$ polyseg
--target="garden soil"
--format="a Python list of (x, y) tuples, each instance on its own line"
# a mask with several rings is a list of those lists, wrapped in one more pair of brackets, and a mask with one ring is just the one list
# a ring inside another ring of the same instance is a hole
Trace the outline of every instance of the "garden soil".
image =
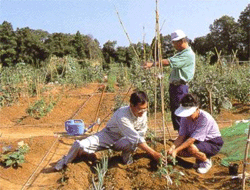
[[(9, 107), (3, 107), (0, 111), (0, 153), (3, 153), (3, 148), (9, 146), (13, 152), (16, 148), (18, 142), (23, 141), (28, 144), (30, 148), (29, 152), (25, 156), (25, 162), (19, 168), (5, 167), (2, 163), (0, 166), (0, 189), (5, 190), (28, 189), (62, 189), (69, 190), (80, 189), (85, 190), (93, 188), (93, 181), (97, 184), (97, 176), (95, 168), (101, 160), (105, 152), (97, 152), (96, 157), (92, 156), (78, 158), (65, 169), (59, 172), (55, 171), (53, 168), (58, 160), (67, 152), (75, 140), (85, 138), (103, 127), (111, 116), (118, 96), (124, 98), (127, 103), (130, 92), (117, 90), (113, 93), (106, 92), (102, 94), (104, 87), (99, 84), (89, 84), (84, 87), (71, 89), (58, 86), (50, 87), (50, 91), (41, 95), (45, 97), (52, 97), (57, 100), (57, 103), (52, 111), (45, 116), (39, 119), (31, 117), (26, 113), (26, 109), (40, 97), (29, 97), (21, 96), (19, 102)], [(170, 175), (173, 182), (172, 186), (165, 177), (157, 175), (157, 171), (160, 167), (146, 153), (138, 149), (134, 155), (134, 162), (129, 165), (123, 165), (120, 156), (120, 152), (114, 152), (109, 156), (108, 163), (108, 170), (105, 176), (104, 183), (105, 189), (126, 190), (134, 189), (137, 190), (144, 190), (181, 189), (185, 190), (204, 189), (241, 189), (241, 180), (232, 178), (229, 174), (228, 168), (219, 164), (224, 155), (219, 154), (212, 158), (213, 166), (211, 170), (206, 174), (198, 174), (192, 167), (194, 159), (178, 158), (178, 164), (173, 166), (174, 171), (181, 172), (182, 175)], [(171, 143), (168, 139), (177, 136), (169, 121), (166, 124), (166, 145), (164, 146), (163, 139), (163, 131), (161, 128), (160, 114), (157, 114), (157, 127), (155, 124), (153, 115), (150, 116), (149, 125), (150, 130), (155, 131), (159, 140), (156, 142), (148, 141), (149, 144), (159, 152), (169, 147)], [(237, 105), (233, 111), (229, 111), (223, 110), (216, 118), (221, 128), (229, 126), (235, 121), (245, 119), (249, 117), (250, 107)], [(86, 126), (95, 122), (98, 117), (102, 122), (100, 126), (96, 126), (91, 130), (81, 136), (68, 136), (64, 127), (64, 122), (69, 119), (83, 119)], [(242, 173), (242, 161), (239, 161), (239, 173)]]

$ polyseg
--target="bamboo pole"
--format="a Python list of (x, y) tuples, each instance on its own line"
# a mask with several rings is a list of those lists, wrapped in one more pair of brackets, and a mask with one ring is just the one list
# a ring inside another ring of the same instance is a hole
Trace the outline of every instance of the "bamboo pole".
[(213, 112), (212, 97), (212, 95), (213, 83), (211, 82), (206, 82), (206, 88), (208, 92), (209, 96), (209, 101), (210, 113), (212, 116)]
[(242, 189), (244, 190), (246, 189), (245, 185), (246, 175), (246, 168), (248, 156), (249, 145), (250, 139), (250, 125), (249, 123), (248, 137), (246, 145), (245, 153), (244, 158), (243, 169), (242, 184)]
[(217, 55), (218, 61), (217, 59), (217, 63), (219, 66), (221, 74), (223, 74), (223, 68), (221, 58), (221, 53), (222, 53), (221, 49), (219, 53), (216, 47), (214, 47)]
[[(100, 105), (101, 105), (104, 94), (106, 87), (106, 86), (105, 84), (100, 98), (100, 99), (97, 110), (95, 117), (94, 123), (96, 123), (97, 119), (100, 109)], [(100, 126), (99, 124), (97, 131), (99, 131), (99, 126)], [(93, 128), (91, 128), (91, 133), (93, 130)]]
[[(165, 117), (164, 100), (164, 93), (163, 76), (163, 69), (162, 60), (161, 43), (160, 38), (159, 21), (158, 4), (158, 0), (156, 0), (156, 26), (158, 50), (158, 60), (161, 72), (160, 77), (159, 75), (160, 84), (161, 96), (162, 120), (163, 131), (164, 139), (164, 157), (164, 159), (165, 157), (163, 165), (167, 165), (167, 160), (166, 141), (165, 121)], [(168, 180), (166, 181), (171, 184), (172, 184), (172, 180), (168, 172), (167, 173), (167, 174), (163, 176)]]
[[(161, 103), (162, 119), (162, 123), (164, 135), (164, 148), (166, 151), (166, 138), (165, 123), (165, 119), (164, 98), (164, 92), (163, 75), (163, 69), (162, 60), (161, 43), (160, 37), (159, 24), (159, 20), (158, 5), (158, 1), (156, 0), (156, 26), (157, 36), (158, 52), (158, 60), (161, 72), (161, 75), (159, 77), (160, 82), (161, 98)], [(167, 156), (165, 150), (165, 157)]]
[(116, 11), (119, 21), (122, 26), (123, 30), (127, 37), (131, 46), (132, 46), (133, 50), (135, 53), (138, 59), (139, 59), (139, 56), (134, 47), (132, 44), (132, 43), (128, 34), (125, 28), (121, 19), (118, 11), (115, 5), (114, 6)]
[[(155, 84), (155, 95), (154, 99), (155, 98), (154, 113), (155, 117), (154, 120), (155, 118), (154, 123), (154, 132), (156, 136), (156, 126), (157, 114), (156, 116), (157, 110), (157, 78), (158, 80), (157, 76), (157, 72), (156, 74), (157, 69), (156, 65), (154, 68)], [(155, 36), (154, 44), (154, 61), (156, 64), (157, 60), (157, 47), (156, 40), (157, 40)], [(157, 35), (157, 27), (155, 27), (155, 35), (156, 37)]]

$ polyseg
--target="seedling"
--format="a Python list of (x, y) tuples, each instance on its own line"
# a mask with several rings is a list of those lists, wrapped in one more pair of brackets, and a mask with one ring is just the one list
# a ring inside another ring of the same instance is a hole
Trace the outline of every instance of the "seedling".
[[(170, 155), (168, 155), (167, 158), (167, 160), (161, 159), (160, 160), (158, 167), (158, 169), (155, 175), (159, 177), (163, 177), (167, 179), (168, 183), (171, 185), (173, 184), (173, 180), (171, 179), (174, 179), (174, 182), (177, 187), (180, 183), (180, 181), (179, 180), (182, 175), (185, 175), (181, 172), (180, 172), (173, 168), (173, 166), (174, 164), (175, 166), (177, 162), (175, 158), (174, 158)], [(168, 164), (168, 161), (170, 161), (173, 165), (170, 164)]]
[(102, 190), (104, 189), (103, 185), (104, 183), (104, 179), (105, 175), (108, 170), (108, 157), (106, 156), (105, 155), (102, 159), (101, 163), (97, 164), (97, 167), (96, 165), (95, 169), (97, 172), (98, 179), (98, 183), (96, 184), (94, 180), (95, 179), (92, 179), (93, 185), (93, 189), (96, 190)]
[(17, 168), (22, 166), (20, 165), (25, 162), (25, 158), (24, 154), (26, 154), (29, 150), (29, 146), (22, 141), (18, 143), (18, 148), (13, 152), (9, 152), (9, 147), (4, 148), (6, 149), (5, 153), (7, 152), (9, 153), (1, 155), (1, 160), (7, 167), (12, 166), (13, 168)]
[(30, 106), (29, 107), (26, 111), (29, 115), (37, 119), (39, 119), (47, 115), (47, 113), (49, 113), (54, 107), (57, 103), (57, 100), (54, 100), (50, 97), (49, 101), (47, 103), (46, 101), (43, 97), (42, 99), (36, 101), (35, 103)]

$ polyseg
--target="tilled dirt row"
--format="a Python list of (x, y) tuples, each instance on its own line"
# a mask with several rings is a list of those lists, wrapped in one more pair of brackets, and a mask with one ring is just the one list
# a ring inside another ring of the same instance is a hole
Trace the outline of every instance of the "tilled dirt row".
[[(93, 180), (97, 183), (97, 176), (95, 170), (96, 164), (101, 161), (102, 154), (98, 152), (96, 161), (86, 158), (80, 158), (73, 163), (68, 165), (67, 169), (61, 172), (56, 172), (53, 168), (55, 164), (69, 149), (76, 138), (85, 138), (88, 134), (78, 137), (67, 136), (64, 127), (64, 122), (69, 119), (83, 119), (86, 125), (92, 124), (98, 116), (103, 122), (100, 128), (104, 127), (111, 115), (115, 104), (116, 93), (104, 94), (103, 98), (100, 105), (101, 95), (101, 91), (97, 92), (98, 85), (82, 88), (65, 91), (52, 111), (46, 116), (38, 120), (28, 116), (25, 111), (30, 103), (35, 101), (37, 98), (29, 98), (29, 103), (25, 97), (20, 100), (19, 104), (9, 107), (5, 107), (0, 110), (0, 153), (2, 153), (2, 147), (12, 145), (14, 148), (18, 142), (22, 140), (30, 146), (30, 150), (26, 155), (26, 161), (21, 168), (16, 169), (9, 167), (0, 166), (0, 189), (83, 189), (90, 189), (93, 184)], [(191, 166), (194, 160), (190, 159), (179, 160), (178, 165), (173, 167), (175, 170), (183, 172), (184, 175), (179, 178), (173, 176), (173, 185), (168, 184), (166, 178), (156, 175), (159, 168), (153, 160), (141, 150), (137, 150), (134, 156), (134, 163), (128, 166), (124, 166), (121, 161), (120, 153), (115, 153), (109, 157), (108, 171), (105, 177), (104, 183), (105, 189), (168, 189), (240, 189), (240, 180), (232, 180), (228, 173), (228, 168), (221, 166), (220, 161), (223, 155), (219, 155), (213, 158), (214, 167), (206, 174), (202, 175), (198, 174)], [(158, 142), (154, 147), (153, 142), (148, 142), (158, 151), (164, 150), (163, 142)], [(154, 121), (149, 122), (152, 131), (154, 129)], [(168, 125), (171, 134), (175, 135), (171, 125)], [(162, 133), (162, 129), (156, 125), (156, 130)], [(55, 96), (60, 95), (61, 91), (53, 95)], [(97, 131), (98, 127), (95, 127), (93, 131)], [(167, 147), (172, 143), (167, 142)], [(243, 163), (239, 163), (241, 169)]]

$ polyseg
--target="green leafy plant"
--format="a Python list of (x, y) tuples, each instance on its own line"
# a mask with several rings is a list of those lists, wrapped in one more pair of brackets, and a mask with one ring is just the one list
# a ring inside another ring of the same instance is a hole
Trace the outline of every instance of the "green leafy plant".
[(107, 83), (108, 83), (107, 87), (107, 91), (112, 92), (116, 91), (115, 90), (115, 86), (117, 81), (117, 78), (116, 74), (115, 69), (112, 69), (108, 74), (108, 79)]
[(159, 140), (155, 134), (154, 131), (153, 131), (149, 129), (150, 130), (147, 130), (146, 136), (146, 140), (150, 142), (148, 142), (150, 146), (152, 144), (155, 149), (156, 147), (157, 140), (158, 142)]
[(53, 98), (49, 97), (51, 98), (46, 102), (47, 101), (43, 98), (39, 100), (38, 100), (31, 105), (26, 111), (29, 115), (37, 119), (39, 119), (47, 115), (47, 113), (48, 113), (53, 109), (57, 102), (57, 100), (56, 102)]
[(160, 159), (160, 161), (158, 165), (158, 169), (155, 175), (155, 176), (162, 177), (166, 178), (169, 184), (172, 185), (173, 183), (177, 186), (181, 185), (180, 184), (180, 179), (182, 175), (184, 175), (183, 173), (176, 170), (173, 166), (176, 165), (177, 162), (176, 159), (169, 155), (168, 154), (167, 159), (169, 162), (170, 160), (173, 165), (169, 164), (166, 160)]
[(96, 165), (98, 166), (94, 167), (97, 172), (98, 182), (96, 183), (93, 177), (93, 180), (92, 178), (93, 185), (93, 189), (96, 190), (102, 190), (104, 189), (103, 185), (104, 183), (104, 179), (105, 175), (108, 170), (108, 157), (106, 156), (105, 155), (102, 159), (101, 163), (100, 163)]
[(6, 148), (6, 149), (1, 157), (1, 162), (3, 162), (7, 167), (12, 166), (13, 168), (17, 168), (22, 166), (20, 165), (25, 162), (25, 156), (24, 156), (29, 150), (29, 146), (22, 141), (18, 143), (18, 148), (13, 152), (9, 152), (10, 148)]

